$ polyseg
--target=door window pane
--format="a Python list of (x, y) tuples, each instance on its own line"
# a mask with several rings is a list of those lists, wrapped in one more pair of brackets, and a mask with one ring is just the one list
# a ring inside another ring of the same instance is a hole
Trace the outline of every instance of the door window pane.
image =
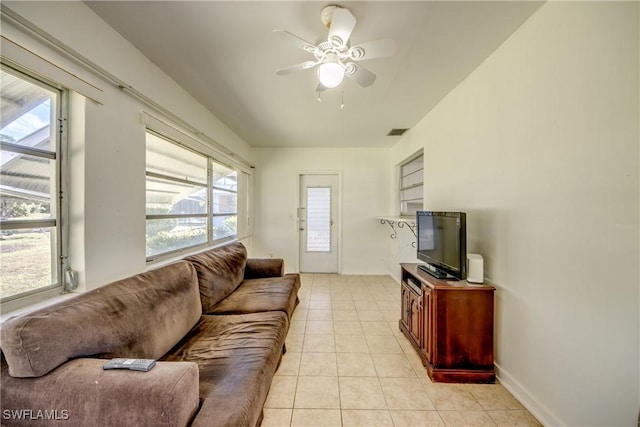
[(306, 250), (309, 252), (330, 252), (331, 246), (331, 235), (330, 231), (331, 225), (331, 187), (309, 187), (307, 190), (307, 239)]

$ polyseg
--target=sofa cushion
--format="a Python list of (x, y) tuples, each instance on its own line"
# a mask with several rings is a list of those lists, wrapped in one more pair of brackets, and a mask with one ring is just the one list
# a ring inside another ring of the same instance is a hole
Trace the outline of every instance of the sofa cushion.
[(245, 269), (244, 276), (245, 280), (249, 279), (269, 277), (278, 277), (284, 275), (284, 260), (280, 258), (248, 258)]
[(3, 323), (0, 332), (2, 349), (9, 367), (9, 374), (16, 377), (37, 377), (45, 374), (70, 359), (91, 356), (101, 358), (123, 357), (156, 359), (162, 356), (184, 337), (201, 316), (201, 310), (196, 271), (190, 263), (182, 261), (158, 269), (120, 280), (69, 299), (22, 316), (12, 318)]
[(224, 427), (229, 426), (256, 426), (258, 422), (273, 377), (281, 357), (288, 324), (287, 316), (282, 312), (275, 311), (240, 315), (216, 316), (204, 315), (189, 335), (162, 359), (169, 361), (195, 361), (199, 367), (201, 408), (192, 426)]
[(47, 426), (51, 425), (116, 427), (123, 426), (188, 426), (199, 407), (199, 392), (198, 369), (196, 364), (187, 362), (173, 363), (158, 362), (150, 372), (139, 372), (123, 370), (103, 370), (102, 366), (108, 361), (103, 359), (80, 358), (68, 362), (44, 376), (36, 378), (15, 378), (7, 374), (7, 366), (3, 363), (0, 375), (1, 387), (2, 426)]
[(251, 313), (280, 310), (286, 313), (290, 320), (297, 302), (297, 292), (300, 280), (298, 274), (288, 274), (284, 276), (246, 280), (230, 295), (221, 301), (210, 310), (208, 314), (238, 314)]
[(191, 256), (185, 258), (185, 260), (191, 262), (195, 267), (197, 272), (200, 290), (203, 312), (207, 313), (220, 301), (229, 295), (239, 286), (243, 279), (245, 266), (247, 261), (247, 253), (246, 249), (242, 243), (237, 242), (213, 249)]

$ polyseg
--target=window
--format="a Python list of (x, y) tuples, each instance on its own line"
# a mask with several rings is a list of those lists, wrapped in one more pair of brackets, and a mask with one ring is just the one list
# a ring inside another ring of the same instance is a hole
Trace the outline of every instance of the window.
[(423, 209), (423, 190), (424, 176), (423, 155), (421, 154), (418, 156), (410, 159), (400, 166), (400, 189), (399, 193), (400, 207), (400, 216), (415, 216), (416, 212)]
[(207, 156), (192, 150), (151, 132), (147, 132), (146, 141), (146, 256), (148, 261), (155, 260), (158, 256), (177, 252), (202, 245), (215, 243), (237, 237), (237, 197), (238, 187), (237, 172)]
[(0, 71), (1, 112), (0, 117), (0, 264), (1, 298), (3, 302), (62, 286), (63, 256), (61, 214), (64, 210), (61, 188), (62, 126), (57, 125), (63, 121), (63, 91), (4, 66)]
[(237, 236), (237, 218), (238, 214), (237, 207), (238, 179), (236, 171), (230, 168), (218, 163), (211, 159), (211, 186), (212, 238), (213, 242), (223, 239)]
[(307, 187), (307, 252), (331, 252), (331, 187)]

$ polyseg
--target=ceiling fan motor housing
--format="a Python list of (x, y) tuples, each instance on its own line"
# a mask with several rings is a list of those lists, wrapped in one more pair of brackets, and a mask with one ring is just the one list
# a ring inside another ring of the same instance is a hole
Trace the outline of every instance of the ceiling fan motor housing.
[(334, 5), (331, 5), (324, 7), (321, 12), (321, 19), (325, 27), (328, 29), (330, 28), (331, 21), (333, 14), (333, 12), (340, 6)]

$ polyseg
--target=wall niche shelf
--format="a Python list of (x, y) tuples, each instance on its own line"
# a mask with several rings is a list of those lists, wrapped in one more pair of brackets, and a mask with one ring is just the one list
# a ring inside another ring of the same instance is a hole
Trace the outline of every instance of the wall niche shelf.
[[(416, 225), (415, 219), (411, 218), (395, 217), (377, 217), (381, 224), (387, 224), (392, 228), (392, 233), (390, 236), (391, 239), (397, 239), (397, 228), (408, 228), (413, 234), (415, 238), (417, 238)], [(414, 240), (412, 243), (412, 247), (416, 248), (416, 243)]]

